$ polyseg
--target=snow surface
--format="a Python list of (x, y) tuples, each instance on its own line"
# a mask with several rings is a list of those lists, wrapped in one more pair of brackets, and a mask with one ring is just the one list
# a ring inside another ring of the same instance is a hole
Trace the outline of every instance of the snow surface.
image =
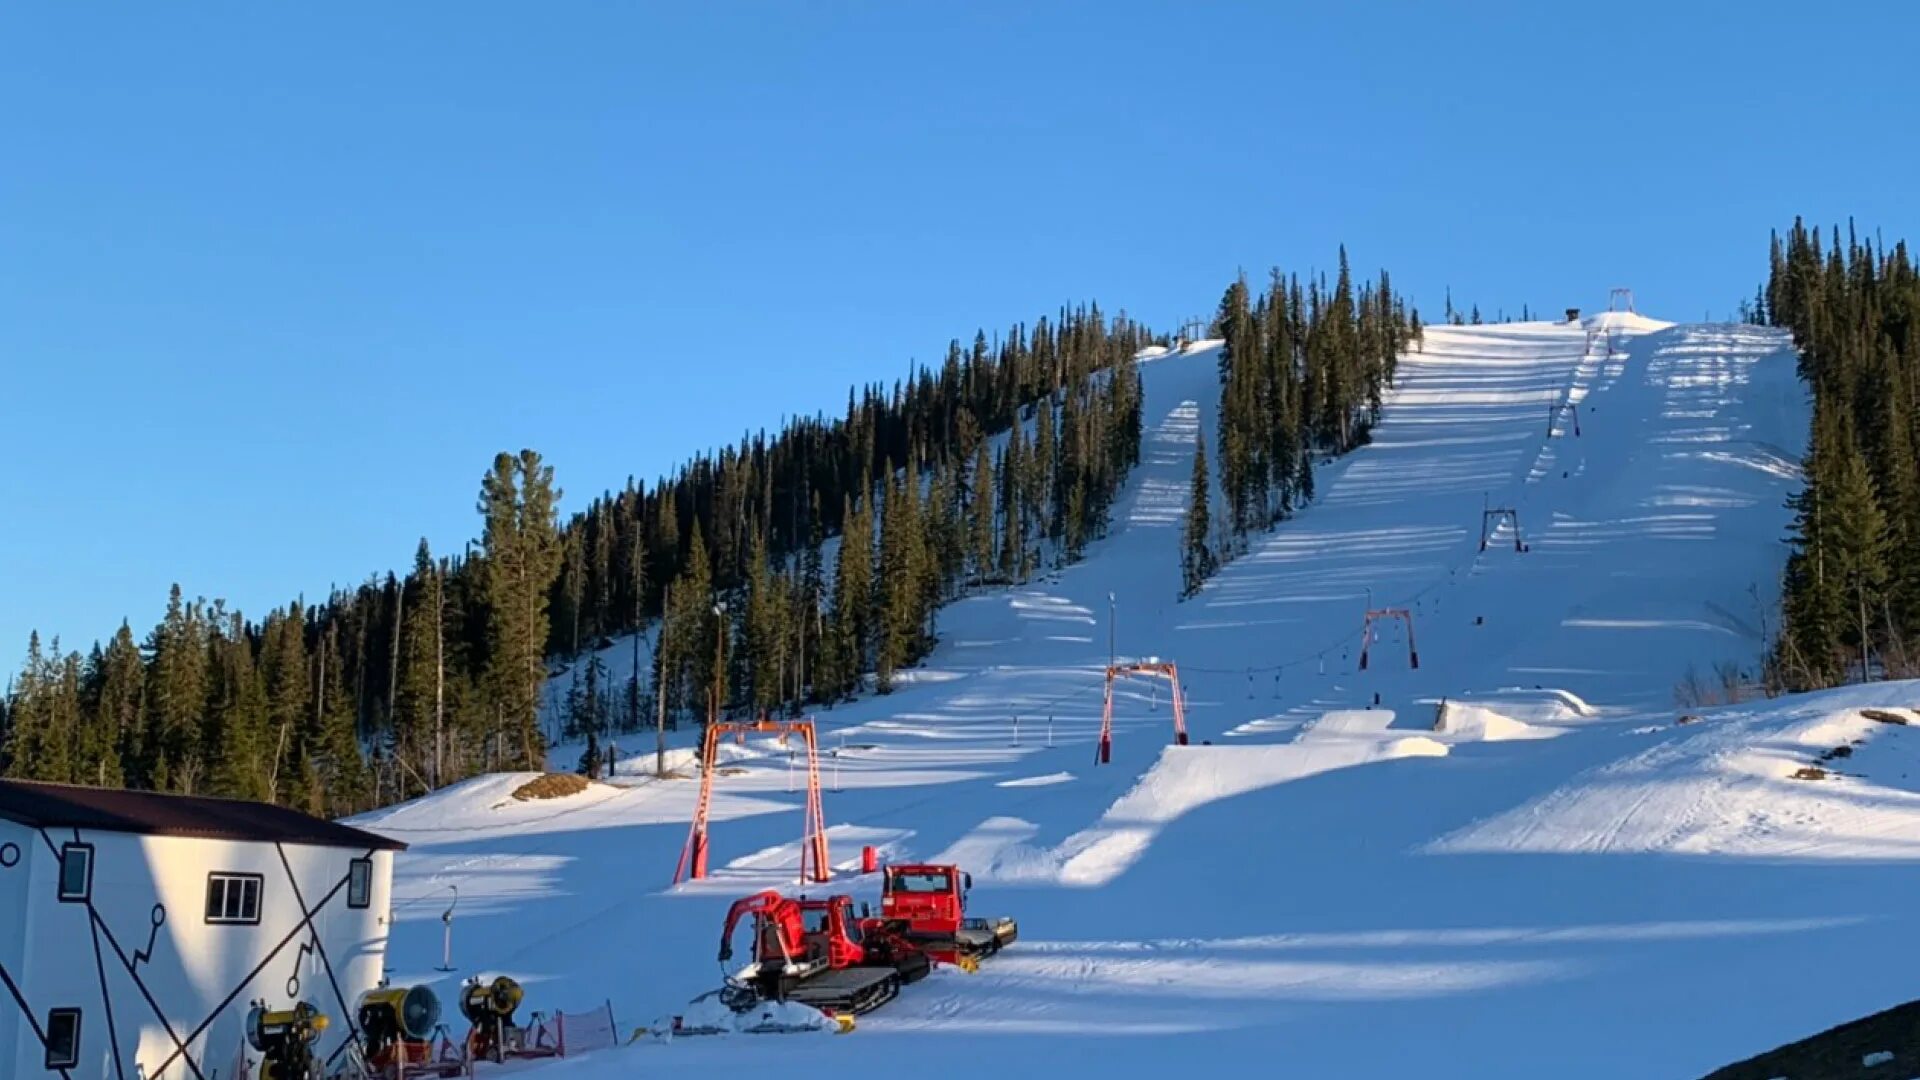
[[(974, 876), (973, 913), (1018, 917), (1021, 940), (974, 975), (943, 968), (837, 1038), (761, 1035), (642, 1043), (526, 1070), (561, 1080), (765, 1066), (816, 1076), (909, 1061), (916, 1076), (1142, 1075), (1255, 1067), (1300, 1076), (1688, 1076), (1909, 997), (1917, 942), (1905, 929), (1920, 867), (1920, 730), (1868, 720), (1859, 709), (1920, 705), (1920, 686), (1886, 684), (1710, 710), (1679, 726), (1672, 690), (1689, 672), (1754, 662), (1775, 609), (1787, 510), (1809, 416), (1786, 338), (1766, 328), (1667, 324), (1617, 313), (1578, 323), (1428, 328), (1423, 352), (1407, 355), (1372, 444), (1318, 471), (1319, 501), (1250, 545), (1194, 599), (1179, 602), (1178, 541), (1196, 433), (1215, 431), (1217, 343), (1200, 343), (1142, 364), (1148, 424), (1142, 462), (1087, 561), (1022, 586), (974, 595), (942, 611), (940, 648), (894, 693), (820, 712), (835, 889), (872, 901), (878, 883), (858, 874), (860, 851), (963, 863)], [(623, 1032), (653, 1023), (718, 985), (717, 937), (726, 903), (754, 889), (794, 886), (801, 803), (788, 750), (767, 740), (729, 745), (713, 808), (713, 878), (669, 888), (698, 784), (651, 777), (650, 745), (601, 788), (551, 803), (517, 803), (506, 794), (524, 777), (481, 778), (358, 821), (413, 845), (396, 863), (392, 977), (451, 989), (463, 974), (509, 972), (527, 983), (530, 1009), (582, 1009), (610, 999)], [(1194, 745), (1173, 748), (1165, 683), (1116, 686), (1114, 763), (1093, 763), (1112, 603), (1119, 653), (1179, 663)], [(1413, 612), (1419, 668), (1400, 629), (1385, 629), (1358, 671), (1361, 613), (1369, 603)], [(1485, 506), (1514, 507), (1530, 551), (1478, 543)], [(452, 975), (440, 975), (441, 915), (457, 890)], [(1581, 435), (1564, 418), (1547, 434), (1553, 405), (1577, 405)], [(1816, 763), (1826, 779), (1789, 778)]]

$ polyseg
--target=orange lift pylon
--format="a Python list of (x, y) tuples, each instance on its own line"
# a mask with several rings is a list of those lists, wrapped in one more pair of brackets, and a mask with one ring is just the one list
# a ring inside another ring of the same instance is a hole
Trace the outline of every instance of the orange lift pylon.
[(1174, 742), (1178, 745), (1188, 745), (1188, 740), (1184, 712), (1184, 698), (1176, 666), (1173, 662), (1148, 661), (1112, 664), (1106, 670), (1105, 691), (1102, 724), (1096, 756), (1096, 764), (1110, 763), (1112, 742), (1113, 686), (1116, 678), (1139, 676), (1164, 678), (1169, 681), (1175, 731)]
[(714, 778), (717, 774), (717, 750), (720, 739), (727, 734), (778, 734), (783, 742), (797, 733), (804, 742), (807, 762), (807, 795), (801, 847), (801, 875), (806, 881), (825, 882), (832, 880), (822, 802), (815, 724), (811, 719), (780, 721), (764, 717), (750, 722), (719, 721), (708, 724), (703, 745), (701, 787), (688, 838), (677, 864), (673, 881), (705, 879), (708, 875), (708, 824)]
[(1363, 641), (1358, 663), (1359, 670), (1368, 670), (1369, 649), (1375, 635), (1376, 622), (1399, 620), (1405, 624), (1411, 669), (1418, 669), (1419, 663), (1411, 612), (1405, 609), (1368, 609), (1365, 614), (1365, 621), (1363, 629)]

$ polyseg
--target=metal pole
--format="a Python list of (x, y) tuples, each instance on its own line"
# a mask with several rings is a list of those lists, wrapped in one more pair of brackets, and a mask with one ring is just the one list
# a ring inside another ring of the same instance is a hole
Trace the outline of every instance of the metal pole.
[(443, 913), (443, 964), (438, 970), (445, 972), (450, 972), (454, 970), (451, 961), (451, 927), (453, 919), (453, 914), (458, 902), (457, 884), (447, 886), (454, 893), (454, 899)]
[(1019, 718), (1016, 714), (1013, 718), (1013, 740), (1012, 744), (1015, 748), (1019, 746)]
[(1053, 748), (1053, 718), (1050, 714), (1047, 720), (1047, 726), (1046, 745), (1048, 749)]
[(1115, 594), (1109, 591), (1109, 667), (1116, 663), (1117, 653), (1115, 644), (1116, 640), (1115, 620), (1116, 605)]

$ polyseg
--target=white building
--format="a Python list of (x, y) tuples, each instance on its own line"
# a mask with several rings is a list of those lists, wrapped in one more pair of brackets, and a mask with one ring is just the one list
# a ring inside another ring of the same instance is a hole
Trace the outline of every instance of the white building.
[(401, 842), (280, 807), (240, 801), (0, 780), (0, 1078), (56, 1077), (78, 1080), (231, 1080), (247, 1009), (258, 998), (277, 1008), (308, 1000), (331, 1019), (318, 1053), (335, 1062), (355, 1029), (354, 1003), (381, 979), (389, 925), (392, 859)]

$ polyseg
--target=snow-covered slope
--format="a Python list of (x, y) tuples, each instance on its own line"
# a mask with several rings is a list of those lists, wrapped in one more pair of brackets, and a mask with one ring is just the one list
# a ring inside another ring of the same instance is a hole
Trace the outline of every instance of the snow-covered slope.
[[(857, 874), (859, 848), (963, 862), (975, 875), (974, 909), (1018, 916), (1022, 941), (975, 976), (942, 969), (844, 1037), (739, 1037), (638, 1045), (539, 1068), (559, 1080), (594, 1080), (651, 1070), (774, 1067), (814, 1074), (909, 1060), (916, 1075), (1139, 1075), (1251, 1065), (1299, 1076), (1686, 1076), (1910, 994), (1900, 976), (1918, 951), (1900, 931), (1920, 833), (1920, 732), (1864, 718), (1859, 707), (1920, 704), (1915, 686), (1895, 684), (1718, 711), (1676, 727), (1673, 690), (1688, 674), (1755, 660), (1776, 600), (1786, 509), (1808, 416), (1787, 342), (1774, 331), (1606, 316), (1595, 322), (1428, 328), (1425, 351), (1407, 356), (1372, 445), (1320, 470), (1318, 502), (1249, 546), (1195, 598), (1180, 603), (1177, 546), (1196, 433), (1213, 433), (1218, 390), (1213, 345), (1147, 357), (1145, 459), (1087, 561), (1025, 586), (969, 597), (941, 613), (941, 647), (892, 694), (821, 712), (836, 889), (871, 899), (875, 882)], [(623, 1029), (655, 1019), (717, 984), (716, 939), (725, 903), (752, 888), (792, 886), (801, 817), (787, 750), (767, 741), (732, 748), (716, 799), (712, 880), (668, 888), (697, 785), (650, 778), (651, 754), (629, 761), (612, 784), (548, 804), (511, 801), (512, 778), (484, 778), (359, 822), (413, 844), (396, 869), (395, 980), (440, 981), (440, 914), (458, 888), (453, 954), (461, 972), (509, 972), (528, 981), (531, 1008), (582, 1008), (610, 999)], [(1195, 745), (1173, 748), (1165, 687), (1124, 683), (1117, 695), (1113, 764), (1093, 764), (1112, 611), (1118, 652), (1179, 663)], [(1419, 667), (1404, 628), (1383, 628), (1359, 671), (1362, 617), (1369, 604), (1411, 613)], [(1480, 551), (1483, 509), (1516, 510), (1526, 552), (1506, 526)], [(1833, 776), (1789, 779), (1815, 763)]]

